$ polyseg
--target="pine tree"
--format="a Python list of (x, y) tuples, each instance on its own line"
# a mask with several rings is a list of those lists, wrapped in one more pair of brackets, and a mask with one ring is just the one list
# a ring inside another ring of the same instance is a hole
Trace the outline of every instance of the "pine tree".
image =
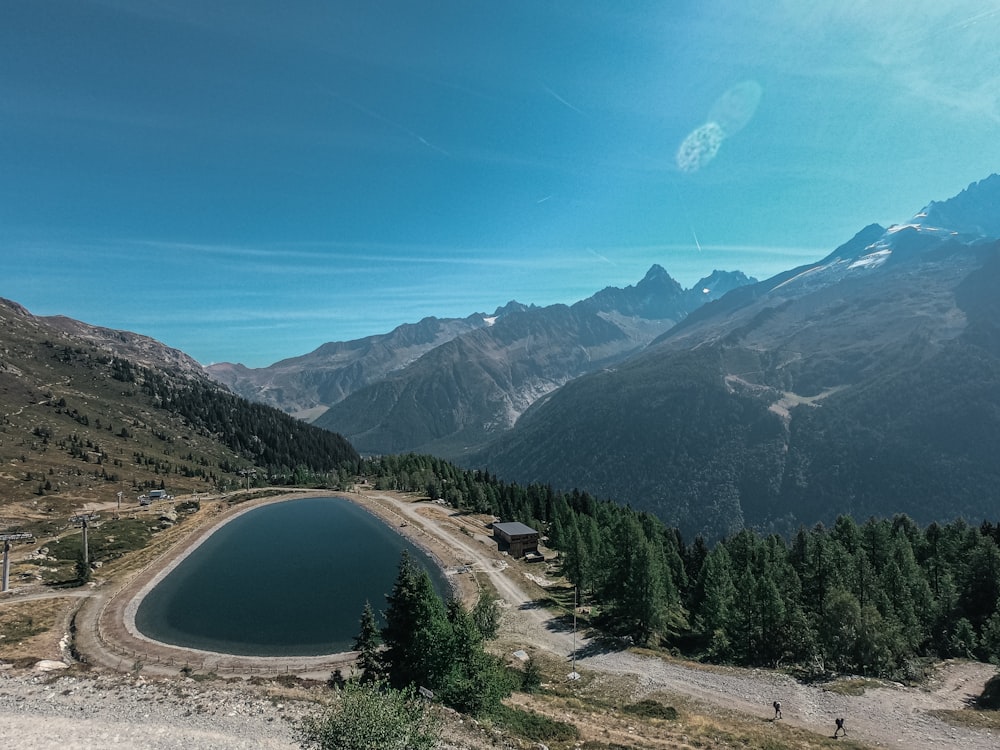
[(472, 618), (483, 639), (490, 640), (496, 638), (499, 629), (501, 612), (496, 598), (489, 594), (486, 590), (482, 590), (472, 611)]
[(784, 644), (784, 639), (786, 612), (785, 604), (777, 586), (772, 578), (765, 574), (759, 577), (756, 584), (756, 597), (759, 610), (759, 628), (760, 646), (759, 651), (761, 660), (772, 665), (776, 663), (781, 656)]
[(731, 559), (725, 545), (719, 543), (706, 557), (696, 589), (700, 594), (700, 601), (696, 609), (695, 627), (700, 633), (709, 655), (713, 658), (721, 660), (728, 659), (732, 652), (731, 636), (735, 605), (736, 590), (733, 578)]
[(513, 685), (500, 660), (483, 649), (483, 637), (472, 616), (457, 600), (452, 600), (447, 606), (447, 619), (451, 629), (450, 639), (443, 644), (447, 657), (447, 665), (440, 678), (433, 683), (445, 704), (463, 713), (474, 715), (489, 714), (498, 708), (503, 698), (510, 694)]
[(361, 618), (359, 633), (354, 642), (354, 650), (359, 651), (358, 666), (362, 671), (361, 681), (366, 682), (380, 680), (384, 675), (384, 665), (380, 651), (382, 640), (376, 621), (375, 615), (370, 603), (366, 601)]
[(673, 587), (668, 583), (669, 575), (663, 560), (662, 552), (656, 545), (644, 539), (638, 542), (627, 584), (628, 588), (627, 601), (631, 602), (630, 612), (632, 624), (630, 630), (640, 644), (657, 646), (659, 638), (667, 633), (669, 600), (668, 593)]
[(382, 638), (386, 648), (384, 656), (387, 671), (391, 683), (395, 688), (416, 684), (426, 685), (432, 669), (431, 663), (438, 658), (432, 645), (441, 638), (439, 631), (447, 628), (444, 606), (434, 590), (427, 573), (414, 564), (408, 553), (404, 551), (401, 557), (398, 574), (392, 592), (386, 597), (388, 606), (384, 616), (386, 625), (382, 630)]
[(526, 693), (536, 693), (541, 689), (542, 677), (541, 670), (534, 658), (529, 657), (525, 665), (521, 680), (521, 690)]

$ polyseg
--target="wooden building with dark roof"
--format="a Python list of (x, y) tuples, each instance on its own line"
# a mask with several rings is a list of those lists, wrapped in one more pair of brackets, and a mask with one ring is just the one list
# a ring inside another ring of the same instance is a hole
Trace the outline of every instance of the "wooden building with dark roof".
[(493, 527), (493, 536), (501, 551), (507, 551), (511, 557), (520, 558), (527, 556), (539, 556), (538, 545), (540, 535), (537, 531), (520, 522), (510, 522), (498, 523), (494, 522)]

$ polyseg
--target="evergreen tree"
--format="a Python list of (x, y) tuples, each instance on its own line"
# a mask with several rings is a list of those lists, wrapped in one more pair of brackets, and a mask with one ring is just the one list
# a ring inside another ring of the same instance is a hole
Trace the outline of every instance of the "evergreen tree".
[(777, 586), (772, 578), (765, 574), (757, 578), (755, 596), (759, 610), (759, 639), (760, 645), (759, 652), (761, 661), (771, 665), (776, 664), (783, 652), (786, 618), (786, 610), (785, 605)]
[(668, 610), (671, 605), (669, 594), (673, 588), (669, 580), (669, 574), (664, 564), (662, 553), (652, 542), (643, 539), (638, 542), (627, 582), (627, 593), (624, 601), (632, 602), (629, 608), (631, 621), (630, 631), (640, 644), (657, 646), (659, 638), (667, 633), (668, 621)]
[(448, 604), (448, 618), (451, 628), (450, 640), (445, 644), (448, 657), (447, 669), (434, 685), (445, 704), (461, 712), (473, 715), (489, 714), (498, 708), (503, 698), (510, 694), (513, 685), (500, 660), (483, 649), (483, 637), (473, 618), (458, 601), (454, 600)]
[(695, 626), (700, 635), (710, 657), (717, 660), (727, 660), (732, 654), (731, 630), (735, 611), (736, 588), (734, 583), (731, 559), (725, 545), (719, 544), (708, 555), (702, 567), (697, 589), (700, 593), (700, 600), (696, 607)]
[(960, 618), (955, 625), (951, 638), (949, 646), (951, 655), (960, 658), (974, 658), (973, 652), (977, 650), (978, 642), (975, 631), (971, 623), (966, 618)]
[[(386, 648), (382, 655), (389, 680), (394, 687), (421, 686), (431, 690), (447, 705), (460, 711), (477, 715), (494, 711), (514, 687), (499, 659), (483, 649), (484, 634), (476, 618), (455, 599), (445, 605), (434, 590), (428, 574), (414, 565), (408, 555), (403, 553), (393, 591), (387, 597), (388, 604), (382, 636)], [(482, 597), (479, 615), (486, 630), (495, 630), (487, 614), (487, 608), (496, 606), (488, 597)]]
[(405, 550), (401, 557), (398, 573), (392, 592), (386, 597), (388, 606), (384, 615), (385, 625), (382, 631), (382, 638), (386, 648), (384, 656), (390, 683), (395, 687), (400, 688), (415, 684), (426, 686), (433, 662), (437, 660), (434, 645), (441, 637), (442, 623), (446, 624), (444, 608), (432, 585), (426, 572), (415, 565)]
[(381, 679), (384, 675), (384, 666), (380, 651), (382, 640), (376, 621), (375, 615), (370, 603), (366, 601), (361, 618), (359, 633), (355, 639), (353, 649), (359, 652), (358, 667), (362, 670), (361, 681), (368, 682)]
[(838, 586), (829, 592), (824, 603), (825, 618), (820, 622), (819, 637), (827, 669), (842, 671), (851, 671), (855, 665), (854, 656), (862, 626), (861, 607), (852, 593)]
[(998, 600), (996, 608), (994, 612), (987, 621), (982, 630), (980, 641), (980, 654), (982, 658), (995, 664), (1000, 663), (1000, 600)]
[(525, 664), (521, 680), (521, 690), (526, 693), (536, 693), (541, 689), (542, 679), (542, 673), (536, 661), (530, 656)]
[(482, 589), (472, 611), (472, 618), (483, 639), (490, 640), (496, 638), (500, 623), (501, 611), (498, 605), (498, 600), (486, 591)]

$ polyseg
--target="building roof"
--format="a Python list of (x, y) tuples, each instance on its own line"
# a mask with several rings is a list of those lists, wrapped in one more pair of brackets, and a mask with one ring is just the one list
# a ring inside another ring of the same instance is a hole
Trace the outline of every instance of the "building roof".
[(516, 536), (530, 534), (538, 534), (537, 531), (520, 522), (504, 522), (502, 523), (494, 523), (492, 528), (497, 529), (506, 534), (512, 536)]

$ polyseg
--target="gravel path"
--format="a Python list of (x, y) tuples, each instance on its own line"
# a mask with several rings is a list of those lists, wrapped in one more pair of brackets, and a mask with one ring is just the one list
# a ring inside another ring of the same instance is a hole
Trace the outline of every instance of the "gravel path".
[(907, 688), (889, 683), (882, 687), (868, 688), (862, 696), (849, 696), (801, 683), (779, 672), (733, 668), (708, 668), (620, 651), (599, 652), (594, 642), (556, 625), (550, 611), (533, 605), (539, 594), (535, 576), (522, 572), (523, 566), (508, 565), (488, 536), (464, 524), (447, 510), (430, 504), (400, 503), (387, 495), (376, 495), (371, 498), (390, 504), (400, 516), (422, 526), (425, 539), (433, 539), (457, 552), (489, 578), (505, 605), (504, 628), (506, 639), (567, 656), (577, 649), (577, 670), (636, 675), (645, 693), (672, 692), (701, 703), (709, 711), (721, 708), (770, 719), (774, 699), (782, 702), (783, 720), (814, 732), (833, 734), (835, 717), (845, 717), (851, 737), (875, 746), (897, 750), (998, 750), (1000, 738), (992, 732), (951, 726), (929, 713), (936, 710), (964, 708), (969, 700), (979, 695), (997, 669), (992, 665), (969, 662), (946, 663), (926, 688)]
[(244, 750), (251, 747), (263, 750), (291, 750), (298, 747), (292, 738), (291, 723), (302, 715), (302, 704), (275, 702), (250, 685), (207, 687), (192, 680), (159, 682), (116, 675), (82, 676), (49, 674), (0, 676), (0, 738), (6, 739), (5, 746), (26, 750), (135, 750)]
[(784, 721), (818, 732), (834, 732), (834, 718), (844, 717), (851, 737), (875, 746), (903, 750), (936, 750), (940, 749), (995, 750), (1000, 746), (1000, 737), (989, 731), (950, 726), (928, 712), (935, 710), (963, 708), (968, 700), (980, 694), (986, 681), (998, 671), (992, 665), (967, 662), (947, 663), (925, 689), (903, 687), (890, 684), (866, 689), (863, 695), (844, 695), (801, 683), (783, 674), (771, 671), (730, 668), (702, 669), (661, 659), (644, 657), (625, 652), (594, 655), (579, 661), (580, 667), (602, 672), (637, 675), (642, 690), (647, 693), (666, 692), (684, 696), (708, 707), (719, 707), (768, 718), (773, 715), (772, 701), (781, 701)]

